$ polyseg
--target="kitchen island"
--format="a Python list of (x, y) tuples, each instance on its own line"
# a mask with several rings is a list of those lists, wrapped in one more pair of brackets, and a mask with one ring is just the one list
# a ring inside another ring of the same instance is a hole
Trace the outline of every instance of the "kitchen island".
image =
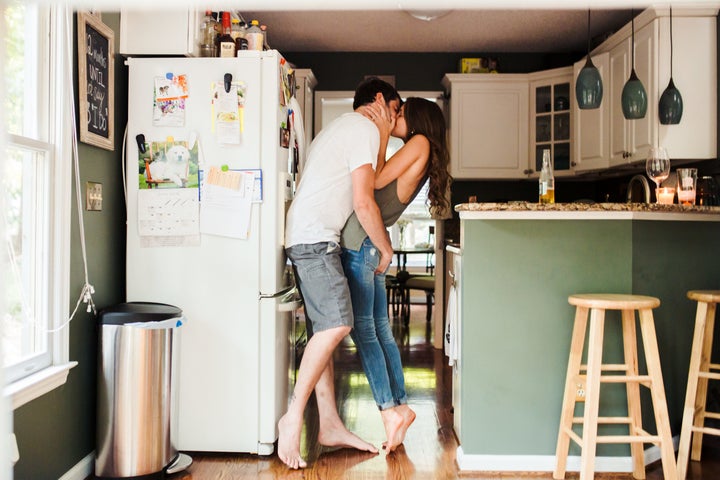
[[(573, 293), (631, 293), (659, 297), (661, 304), (654, 313), (671, 424), (674, 436), (679, 434), (696, 305), (685, 296), (689, 289), (720, 289), (720, 208), (646, 204), (565, 204), (543, 205), (519, 202), (499, 204), (462, 204), (455, 207), (461, 219), (461, 266), (456, 286), (459, 302), (457, 320), (458, 357), (454, 374), (455, 429), (459, 438), (458, 463), (462, 471), (552, 471), (574, 313), (574, 309), (566, 300)], [(602, 445), (598, 446), (597, 471), (632, 471), (628, 445)], [(623, 385), (606, 385), (601, 398), (601, 414), (615, 416), (627, 415)], [(619, 313), (607, 312), (605, 361), (620, 361), (622, 350), (619, 340)], [(648, 394), (643, 388), (643, 424), (648, 431), (655, 432), (654, 419)], [(567, 470), (578, 470), (579, 450), (573, 443)], [(646, 463), (659, 459), (658, 448), (646, 445)], [(600, 426), (600, 433), (626, 433), (622, 426)], [(639, 366), (644, 369), (642, 353)]]

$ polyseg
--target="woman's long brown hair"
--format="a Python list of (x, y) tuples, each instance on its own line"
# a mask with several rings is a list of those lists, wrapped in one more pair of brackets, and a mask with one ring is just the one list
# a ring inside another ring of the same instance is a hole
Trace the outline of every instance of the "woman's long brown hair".
[(417, 97), (409, 97), (404, 104), (404, 115), (407, 126), (407, 133), (406, 142), (413, 136), (419, 134), (423, 135), (430, 141), (430, 155), (428, 163), (428, 173), (429, 181), (428, 198), (432, 212), (446, 212), (450, 207), (447, 194), (452, 179), (448, 171), (449, 163), (449, 152), (447, 146), (447, 134), (443, 112), (436, 103), (426, 99)]

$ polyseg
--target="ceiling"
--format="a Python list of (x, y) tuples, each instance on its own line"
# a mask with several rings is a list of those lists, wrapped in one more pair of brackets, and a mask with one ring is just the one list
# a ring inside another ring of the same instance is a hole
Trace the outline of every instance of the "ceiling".
[[(585, 51), (587, 47), (587, 10), (555, 9), (486, 9), (482, 10), (447, 10), (443, 16), (431, 21), (417, 19), (404, 10), (332, 11), (244, 11), (240, 11), (247, 22), (256, 19), (267, 26), (268, 42), (271, 47), (283, 52), (474, 52), (482, 53), (535, 52), (559, 53)], [(591, 11), (591, 37), (596, 37), (593, 46), (630, 21), (631, 9), (603, 9)]]

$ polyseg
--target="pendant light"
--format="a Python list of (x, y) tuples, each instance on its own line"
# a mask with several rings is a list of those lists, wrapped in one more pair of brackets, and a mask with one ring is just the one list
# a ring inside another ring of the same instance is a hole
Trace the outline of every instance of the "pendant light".
[(673, 40), (672, 7), (670, 7), (670, 78), (668, 86), (662, 94), (659, 101), (659, 107), (658, 111), (660, 123), (664, 125), (671, 125), (680, 123), (683, 112), (683, 101), (679, 90), (675, 87), (672, 74), (673, 64)]
[(580, 109), (594, 109), (599, 108), (603, 95), (603, 90), (602, 79), (599, 71), (592, 62), (590, 55), (590, 9), (588, 11), (587, 48), (587, 58), (586, 63), (580, 71), (576, 80), (575, 90), (577, 103)]
[(631, 22), (632, 33), (631, 50), (631, 74), (622, 91), (621, 98), (621, 103), (623, 114), (626, 119), (640, 119), (645, 117), (647, 110), (647, 97), (646, 90), (637, 76), (634, 67), (634, 9), (631, 12), (632, 17)]

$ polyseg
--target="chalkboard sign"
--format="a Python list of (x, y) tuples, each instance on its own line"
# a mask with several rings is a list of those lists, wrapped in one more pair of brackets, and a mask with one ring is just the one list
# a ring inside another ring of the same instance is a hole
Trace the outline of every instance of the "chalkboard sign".
[(115, 60), (114, 41), (114, 32), (97, 17), (87, 12), (78, 12), (78, 60), (80, 141), (101, 147), (110, 150), (114, 150), (114, 64)]

